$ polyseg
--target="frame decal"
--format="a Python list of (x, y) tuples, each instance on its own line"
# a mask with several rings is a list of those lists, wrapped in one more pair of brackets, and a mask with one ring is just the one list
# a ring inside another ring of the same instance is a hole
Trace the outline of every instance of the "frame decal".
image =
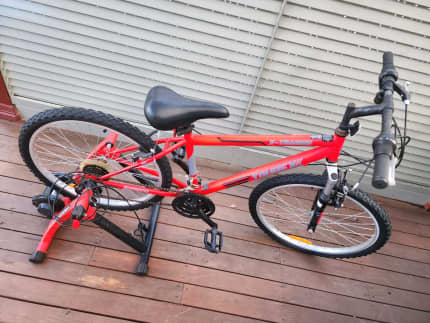
[(303, 158), (298, 158), (273, 167), (272, 168), (268, 168), (261, 171), (253, 174), (253, 178), (254, 180), (262, 178), (266, 176), (276, 174), (285, 170), (292, 169), (297, 167), (302, 166), (302, 162)]
[(220, 141), (224, 143), (247, 143), (258, 144), (265, 145), (267, 144), (263, 141), (259, 141), (237, 140), (225, 140), (220, 137), (217, 137), (219, 141)]
[(312, 140), (270, 140), (269, 145), (272, 146), (308, 146), (312, 144)]
[(237, 185), (239, 185), (248, 182), (251, 178), (250, 176), (246, 176), (226, 183), (224, 183), (224, 186), (227, 188)]

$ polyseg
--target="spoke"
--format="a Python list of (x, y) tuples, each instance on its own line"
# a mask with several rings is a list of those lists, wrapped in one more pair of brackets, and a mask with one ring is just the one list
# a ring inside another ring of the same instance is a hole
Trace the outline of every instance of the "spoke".
[(65, 162), (70, 161), (68, 162), (72, 161), (73, 163), (73, 161), (79, 164), (80, 164), (81, 161), (77, 159), (73, 158), (62, 158), (59, 156), (50, 152), (38, 151), (38, 154), (43, 155), (51, 156), (56, 157)]
[[(39, 138), (38, 140), (38, 144), (43, 143), (51, 144), (55, 146), (63, 148), (66, 151), (72, 153), (77, 157), (81, 159), (82, 159), (82, 156), (75, 154), (77, 153), (79, 154), (87, 154), (87, 153), (73, 148), (69, 148), (57, 142), (52, 141), (51, 139), (44, 134), (42, 135), (45, 136), (47, 141), (45, 141)], [(72, 152), (75, 151), (76, 153), (74, 153)]]
[[(265, 206), (267, 205), (269, 207), (274, 207), (281, 210), (285, 210), (285, 205), (281, 205), (275, 202), (265, 201), (263, 200), (264, 203), (262, 204)], [(293, 209), (298, 210), (292, 207), (287, 208), (289, 209)], [(300, 211), (304, 211), (306, 210), (297, 209)]]
[[(346, 226), (358, 227), (363, 230), (373, 230), (373, 228), (364, 227), (367, 226), (371, 226), (374, 227), (374, 225), (372, 226), (372, 224), (358, 224), (344, 223), (334, 222), (330, 222), (330, 224)], [(322, 224), (325, 224), (323, 223), (325, 222), (321, 221)]]
[(70, 157), (66, 157), (62, 156), (50, 151), (45, 148), (41, 146), (37, 148), (46, 151), (37, 151), (38, 154), (42, 154), (56, 157), (64, 161), (70, 161), (68, 160), (77, 161), (79, 164), (81, 161), (81, 159), (78, 160), (78, 159)]
[[(303, 205), (303, 201), (305, 199), (301, 199), (302, 201), (301, 203), (298, 203), (298, 204), (302, 206)], [(294, 196), (294, 197), (297, 203), (298, 201), (299, 201), (297, 197), (298, 196)], [(306, 212), (306, 209), (309, 210), (309, 207), (308, 205), (307, 208), (303, 208), (304, 211)], [(307, 215), (309, 216), (312, 214), (310, 213)], [(312, 209), (312, 205), (310, 208), (311, 209)], [(307, 211), (307, 212), (311, 212), (312, 211)]]
[[(306, 211), (303, 209), (301, 209), (283, 200), (277, 193), (273, 192), (271, 192), (276, 199), (280, 202), (284, 204), (285, 206), (290, 207), (299, 211)], [(280, 205), (279, 208), (281, 208), (282, 210), (282, 208)], [(277, 206), (278, 208), (277, 204), (275, 204)]]
[[(355, 226), (359, 227), (360, 226), (374, 226), (373, 222), (365, 223), (357, 223), (353, 220), (356, 220), (360, 218), (364, 218), (368, 221), (370, 219), (369, 215), (363, 216), (356, 215), (352, 215), (344, 216), (340, 218), (336, 218), (332, 220), (331, 214), (329, 214), (325, 213), (323, 218), (322, 220), (327, 223), (342, 225)], [(362, 213), (357, 213), (359, 214), (366, 213), (364, 212), (360, 212)], [(353, 219), (349, 222), (348, 219)], [(343, 222), (346, 221), (348, 222)]]
[(327, 238), (326, 239), (334, 241), (335, 244), (342, 246), (344, 246), (344, 243), (343, 243), (338, 240), (333, 236), (329, 236), (327, 233), (321, 232), (321, 230), (329, 232), (331, 232), (331, 230), (329, 230), (322, 228), (319, 227), (318, 229), (318, 233), (323, 236)]
[[(281, 213), (273, 211), (266, 211), (264, 212), (271, 214), (269, 213), (281, 216), (281, 218), (278, 220), (289, 220), (285, 218), (283, 218)], [(309, 216), (306, 214), (297, 214), (291, 213), (293, 214), (287, 214), (290, 215), (300, 218), (305, 218), (305, 219)], [(276, 219), (278, 218), (271, 217), (270, 218)]]
[(67, 162), (55, 161), (45, 158), (40, 158), (40, 160), (44, 160), (48, 162), (49, 164), (53, 164), (66, 165), (71, 167), (75, 166)]
[(369, 218), (369, 216), (368, 215), (364, 216), (360, 216), (360, 214), (364, 214), (368, 213), (364, 211), (356, 214), (349, 214), (335, 213), (331, 212), (325, 215), (330, 216), (337, 216), (344, 217), (344, 219), (351, 218), (351, 217), (364, 218)]
[[(347, 230), (347, 232), (342, 231), (340, 232), (348, 233), (348, 232), (353, 234), (356, 235), (365, 236), (367, 235), (363, 233), (363, 234), (357, 232), (345, 226), (341, 225), (338, 226), (342, 227), (345, 230)], [(369, 236), (368, 234), (367, 236)]]
[(117, 148), (120, 150), (125, 149), (129, 147), (136, 146), (136, 144), (132, 142), (128, 142), (130, 143), (125, 143), (125, 146), (121, 146)]
[[(88, 142), (86, 137), (87, 136), (83, 134), (82, 137), (84, 140), (86, 144), (89, 151), (91, 151), (91, 147)], [(90, 128), (88, 127), (87, 127), (88, 129)]]
[[(329, 216), (324, 216), (323, 219), (325, 221), (327, 221), (331, 223), (342, 223), (340, 224), (347, 223), (353, 225), (372, 225), (373, 223), (374, 222), (364, 223), (357, 223), (349, 221), (347, 222), (340, 222), (338, 221), (343, 221), (347, 219), (332, 220)], [(366, 219), (371, 219), (370, 217), (366, 217)], [(325, 213), (324, 215), (326, 215)]]
[(319, 227), (319, 230), (322, 230), (334, 233), (338, 235), (347, 241), (348, 241), (352, 243), (357, 242), (360, 244), (362, 243), (358, 240), (354, 239), (350, 237), (349, 238), (339, 232), (339, 231), (328, 229), (329, 228)]
[[(58, 128), (55, 128), (64, 139), (65, 141), (69, 143), (70, 146), (69, 149), (77, 151), (79, 151), (74, 144), (73, 145), (67, 137), (66, 137), (61, 129), (57, 127)], [(81, 158), (81, 156), (77, 156), (80, 158)]]
[[(286, 218), (282, 218), (282, 213), (277, 212), (275, 211), (265, 210), (264, 212), (266, 213), (273, 214), (281, 216), (281, 219), (285, 219)], [(297, 217), (305, 217), (309, 216), (307, 215), (305, 210), (302, 210), (306, 213), (302, 214), (294, 214), (294, 213), (292, 214), (287, 212), (287, 215), (291, 215)], [(287, 211), (285, 209), (281, 209), (285, 212)]]
[[(272, 195), (269, 195), (269, 198), (264, 195), (263, 200), (269, 206), (273, 206), (282, 210), (282, 212), (271, 211), (269, 210), (265, 210), (264, 213), (269, 214), (273, 214), (280, 217), (280, 219), (273, 217), (267, 216), (278, 222), (283, 220), (295, 223), (302, 224), (306, 224), (306, 221), (309, 214), (306, 214), (310, 211), (297, 207), (286, 201), (274, 191), (271, 191)], [(298, 219), (300, 222), (285, 218), (283, 215), (289, 216)], [(280, 202), (284, 205), (279, 205), (276, 201)], [(291, 195), (287, 194), (288, 196), (292, 197)], [(262, 206), (267, 205), (263, 203)], [(291, 214), (290, 211), (294, 211)], [(272, 199), (273, 201), (269, 200)]]
[(357, 235), (362, 236), (370, 236), (363, 233), (359, 233), (353, 230), (352, 230), (346, 226), (343, 226), (342, 224), (327, 222), (329, 223), (321, 223), (319, 224), (323, 226), (332, 225), (337, 225), (347, 231), (340, 231), (336, 230), (337, 233), (343, 232), (342, 233)]
[(276, 222), (284, 221), (300, 224), (307, 224), (307, 222), (300, 222), (289, 219), (281, 219), (273, 218), (273, 221)]
[[(365, 237), (368, 238), (372, 237), (372, 235), (361, 233), (354, 233), (355, 236)], [(340, 234), (344, 233), (342, 234), (349, 234), (352, 232), (346, 231), (342, 231), (336, 230), (336, 233)]]

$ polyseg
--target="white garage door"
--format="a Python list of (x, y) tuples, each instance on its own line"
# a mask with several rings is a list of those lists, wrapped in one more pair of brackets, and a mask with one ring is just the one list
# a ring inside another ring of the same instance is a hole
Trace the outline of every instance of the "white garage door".
[[(382, 51), (393, 50), (401, 79), (412, 82), (413, 98), (410, 108), (408, 133), (412, 138), (406, 157), (397, 173), (398, 186), (383, 193), (399, 198), (422, 203), (430, 198), (430, 64), (430, 13), (428, 1), (316, 0), (285, 1), (265, 0), (185, 0), (181, 1), (141, 0), (80, 0), (0, 0), (0, 47), (2, 70), (15, 103), (25, 117), (48, 107), (46, 103), (93, 108), (111, 113), (142, 126), (147, 125), (143, 111), (143, 102), (150, 87), (160, 84), (165, 85), (184, 95), (224, 104), (232, 114), (227, 120), (206, 120), (198, 123), (198, 128), (208, 133), (292, 133), (331, 134), (339, 122), (348, 102), (364, 105), (370, 104), (377, 89), (377, 76), (381, 68)], [(202, 155), (214, 158), (221, 156), (231, 162), (251, 166), (274, 158), (272, 154), (285, 155), (295, 153), (296, 149), (276, 148), (262, 152), (256, 149), (214, 154), (202, 149)], [(379, 117), (370, 117), (361, 120), (361, 133), (347, 142), (345, 149), (367, 159), (372, 156), (371, 142), (380, 129)], [(399, 123), (403, 124), (403, 106), (397, 100), (396, 115)]]

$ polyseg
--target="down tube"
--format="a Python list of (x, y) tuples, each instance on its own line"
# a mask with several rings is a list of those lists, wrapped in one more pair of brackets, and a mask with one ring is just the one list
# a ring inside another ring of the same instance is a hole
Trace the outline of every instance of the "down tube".
[(206, 187), (204, 186), (198, 191), (195, 193), (208, 194), (222, 190), (233, 186), (238, 185), (255, 180), (260, 179), (266, 176), (276, 174), (280, 172), (301, 166), (305, 166), (310, 163), (327, 157), (330, 152), (330, 147), (321, 147), (310, 150), (291, 156), (248, 170), (242, 172), (216, 181), (209, 183)]

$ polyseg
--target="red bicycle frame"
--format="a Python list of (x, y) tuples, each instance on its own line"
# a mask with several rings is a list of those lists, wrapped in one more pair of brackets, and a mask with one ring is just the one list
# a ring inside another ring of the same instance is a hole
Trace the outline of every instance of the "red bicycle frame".
[[(205, 195), (258, 179), (290, 169), (305, 165), (325, 158), (330, 162), (337, 162), (345, 137), (334, 135), (327, 136), (321, 135), (196, 135), (189, 133), (179, 137), (172, 137), (160, 139), (155, 141), (158, 145), (163, 145), (162, 151), (143, 160), (132, 162), (122, 159), (120, 155), (127, 152), (138, 151), (139, 146), (134, 146), (123, 149), (116, 149), (115, 142), (117, 135), (111, 132), (104, 141), (105, 145), (99, 145), (89, 154), (95, 156), (108, 154), (112, 158), (122, 163), (126, 166), (120, 170), (103, 176), (99, 178), (106, 185), (121, 189), (127, 189), (144, 193), (163, 196), (177, 196), (181, 192), (172, 192), (112, 181), (116, 175), (134, 169), (156, 176), (158, 175), (158, 171), (150, 169), (145, 166), (185, 145), (187, 160), (193, 159), (194, 146), (291, 146), (318, 147), (276, 161), (223, 178), (201, 186), (193, 182), (193, 192)], [(187, 184), (173, 177), (173, 183), (180, 189), (187, 188)], [(190, 169), (190, 177), (197, 178), (196, 170)]]
[[(118, 171), (107, 174), (97, 179), (103, 181), (104, 185), (141, 192), (154, 195), (169, 196), (173, 197), (181, 194), (181, 189), (190, 187), (194, 193), (203, 194), (208, 194), (258, 179), (290, 169), (306, 165), (312, 162), (325, 158), (330, 162), (336, 162), (342, 148), (345, 138), (336, 135), (330, 136), (290, 135), (198, 135), (186, 134), (180, 137), (174, 137), (156, 140), (157, 144), (163, 145), (162, 151), (156, 154), (150, 153), (148, 158), (131, 162), (122, 158), (121, 154), (134, 151), (140, 152), (138, 145), (118, 150), (115, 145), (118, 135), (114, 132), (110, 132), (91, 152), (86, 158), (90, 159), (99, 156), (107, 156), (121, 163), (124, 167)], [(316, 148), (251, 169), (239, 173), (201, 186), (198, 182), (197, 171), (195, 165), (194, 146), (303, 146)], [(81, 220), (91, 220), (103, 229), (109, 232), (141, 253), (141, 262), (136, 273), (145, 274), (154, 231), (158, 215), (159, 206), (153, 214), (150, 221), (152, 230), (144, 244), (130, 235), (102, 216), (96, 214), (96, 209), (89, 204), (93, 193), (91, 189), (86, 188), (77, 199), (62, 198), (66, 206), (52, 218), (36, 250), (29, 259), (36, 264), (42, 262), (57, 230), (64, 222), (73, 217), (72, 211), (79, 205), (86, 211), (83, 219), (74, 219), (73, 227), (78, 228)], [(185, 146), (190, 171), (188, 184), (174, 178), (173, 182), (179, 188), (176, 192), (150, 188), (124, 183), (116, 182), (112, 180), (118, 174), (134, 169), (156, 176), (158, 175), (158, 171), (144, 166), (162, 157), (183, 146)]]

